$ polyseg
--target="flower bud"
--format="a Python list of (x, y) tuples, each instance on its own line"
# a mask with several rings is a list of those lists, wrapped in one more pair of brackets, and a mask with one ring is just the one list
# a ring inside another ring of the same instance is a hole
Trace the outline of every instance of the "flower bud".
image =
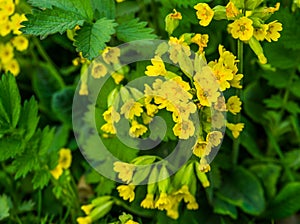
[(170, 182), (169, 173), (165, 165), (164, 164), (161, 168), (161, 169), (159, 173), (159, 177), (158, 175), (160, 181), (158, 183), (158, 188), (160, 193), (164, 193), (167, 192), (168, 188), (169, 188)]
[(254, 52), (257, 56), (261, 64), (266, 64), (267, 62), (267, 60), (265, 56), (264, 55), (262, 47), (258, 40), (256, 38), (252, 37), (249, 41), (249, 45)]
[(111, 196), (103, 196), (96, 198), (93, 200), (92, 200), (91, 204), (95, 207), (100, 205), (110, 200), (111, 200)]
[(214, 14), (213, 19), (218, 20), (227, 19), (226, 14), (226, 8), (224, 6), (218, 5), (213, 8)]
[(165, 19), (165, 29), (168, 33), (170, 36), (173, 32), (176, 28), (177, 28), (179, 24), (179, 20), (183, 19), (182, 18), (181, 13), (176, 11), (176, 9), (173, 10), (174, 12), (167, 15)]
[(92, 221), (95, 221), (103, 217), (110, 212), (111, 209), (114, 203), (114, 201), (110, 201), (112, 200), (108, 201), (107, 201), (101, 204), (97, 207), (94, 208), (91, 212), (89, 216), (91, 217)]
[(107, 102), (108, 106), (109, 107), (113, 105), (118, 105), (118, 103), (114, 102), (118, 99), (117, 97), (119, 92), (118, 88), (116, 88), (112, 90), (109, 94), (107, 98)]

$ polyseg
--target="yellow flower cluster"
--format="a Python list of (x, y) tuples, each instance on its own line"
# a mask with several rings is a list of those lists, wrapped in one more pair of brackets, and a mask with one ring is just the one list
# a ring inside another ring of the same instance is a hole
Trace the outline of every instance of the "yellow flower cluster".
[(50, 172), (52, 176), (56, 179), (60, 179), (59, 178), (62, 174), (63, 173), (63, 169), (67, 169), (71, 166), (72, 158), (71, 152), (70, 149), (61, 148), (59, 152), (59, 158), (57, 166), (52, 170)]
[(0, 36), (9, 38), (9, 42), (0, 43), (0, 71), (3, 70), (6, 72), (10, 71), (15, 76), (20, 73), (20, 67), (18, 62), (15, 58), (15, 54), (14, 49), (21, 52), (26, 50), (29, 44), (28, 39), (23, 35), (19, 29), (23, 26), (20, 23), (27, 20), (24, 14), (20, 14), (16, 12), (16, 8), (19, 1), (7, 0), (0, 0)]

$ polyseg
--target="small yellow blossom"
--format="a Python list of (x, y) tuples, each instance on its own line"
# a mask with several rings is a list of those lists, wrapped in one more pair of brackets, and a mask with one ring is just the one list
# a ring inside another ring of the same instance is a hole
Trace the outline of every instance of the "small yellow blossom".
[(182, 16), (180, 12), (176, 12), (178, 11), (175, 9), (173, 9), (173, 13), (170, 14), (170, 17), (173, 19), (181, 20), (182, 18)]
[(135, 100), (133, 99), (128, 99), (126, 103), (125, 102), (121, 108), (121, 114), (124, 114), (125, 118), (128, 119), (133, 119), (135, 115), (136, 116), (140, 117), (143, 111), (142, 107), (143, 105), (141, 103), (133, 101)]
[(93, 204), (89, 204), (87, 205), (83, 205), (81, 206), (81, 210), (83, 210), (86, 215), (88, 215), (92, 212), (91, 211), (94, 207), (94, 205)]
[(0, 21), (0, 36), (4, 36), (8, 35), (11, 31), (11, 23), (7, 20), (9, 19), (5, 19), (5, 20)]
[(107, 123), (106, 123), (101, 126), (101, 130), (104, 132), (109, 133), (114, 135), (115, 133), (116, 135), (116, 130), (113, 124), (114, 123), (109, 122)]
[(190, 48), (188, 44), (186, 43), (183, 34), (179, 39), (175, 37), (170, 37), (168, 43), (170, 47), (169, 49), (170, 57), (169, 57), (172, 62), (176, 64), (177, 63), (182, 59), (182, 55), (186, 56), (190, 56), (191, 54)]
[(145, 106), (146, 107), (147, 115), (153, 117), (158, 111), (158, 107), (154, 104), (147, 103)]
[(198, 140), (194, 146), (193, 149), (193, 154), (197, 155), (196, 156), (201, 158), (202, 157), (206, 155), (208, 154), (206, 153), (210, 151), (210, 145), (207, 144), (209, 143), (200, 139), (198, 139)]
[(212, 19), (214, 15), (214, 11), (210, 8), (208, 4), (204, 3), (199, 3), (193, 7), (197, 10), (196, 14), (198, 19), (200, 20), (199, 23), (200, 25), (204, 26), (208, 26)]
[(84, 96), (88, 95), (88, 86), (85, 82), (81, 82), (80, 86), (79, 95), (83, 95), (81, 96), (86, 95)]
[(229, 2), (226, 6), (226, 15), (228, 19), (233, 19), (240, 14), (239, 10), (236, 7), (233, 2), (229, 1)]
[(228, 100), (226, 104), (228, 111), (235, 115), (241, 111), (241, 107), (242, 103), (239, 97), (237, 96), (231, 96)]
[(103, 60), (108, 64), (113, 63), (118, 63), (119, 61), (120, 53), (120, 49), (117, 47), (106, 47), (103, 52), (102, 55)]
[(13, 1), (14, 0), (7, 0), (3, 2), (5, 4), (1, 4), (1, 8), (3, 12), (4, 11), (7, 15), (8, 16), (12, 15), (15, 11), (15, 5)]
[(198, 52), (201, 53), (202, 53), (205, 47), (207, 47), (207, 45), (209, 37), (207, 34), (196, 34), (191, 40), (191, 42), (197, 44), (199, 47)]
[(14, 15), (10, 17), (10, 25), (13, 32), (13, 34), (20, 35), (22, 33), (19, 29), (25, 26), (21, 25), (21, 24), (23, 21), (27, 21), (27, 17), (26, 19), (25, 14), (21, 14), (15, 13)]
[(131, 124), (131, 126), (129, 130), (129, 135), (132, 137), (137, 138), (147, 132), (148, 128), (147, 127), (143, 125), (138, 123), (137, 121), (133, 121)]
[(157, 201), (155, 203), (155, 208), (157, 208), (159, 210), (163, 210), (167, 208), (170, 204), (171, 202), (167, 194), (163, 192), (162, 192), (159, 197)]
[(91, 75), (95, 78), (99, 78), (104, 77), (107, 73), (107, 69), (105, 65), (99, 62), (94, 61), (92, 67), (93, 65)]
[(11, 40), (11, 41), (14, 47), (19, 51), (23, 51), (27, 49), (29, 44), (29, 42), (27, 38), (23, 36), (17, 36), (15, 37)]
[(57, 165), (54, 169), (50, 171), (51, 175), (56, 179), (60, 179), (58, 178), (62, 175), (63, 171), (62, 167), (59, 165)]
[(146, 67), (147, 71), (145, 71), (145, 74), (149, 76), (156, 76), (161, 75), (163, 76), (167, 74), (167, 72), (165, 68), (164, 62), (162, 60), (159, 56), (155, 56), (151, 61), (152, 65), (150, 65)]
[(280, 36), (279, 30), (280, 31), (282, 31), (283, 27), (282, 29), (282, 24), (278, 22), (276, 20), (274, 21), (269, 23), (268, 26), (267, 35), (266, 33), (265, 39), (269, 42), (274, 41), (278, 41), (278, 39)]
[(213, 132), (209, 132), (207, 135), (206, 140), (209, 144), (209, 145), (216, 146), (220, 145), (222, 141), (223, 137), (223, 134), (219, 131), (211, 131)]
[(273, 13), (279, 10), (280, 6), (280, 4), (278, 1), (275, 6), (276, 7), (270, 7), (265, 9), (265, 12), (268, 13)]
[(117, 85), (121, 83), (121, 82), (124, 78), (124, 75), (120, 73), (116, 72), (115, 72), (111, 75), (114, 80), (114, 81)]
[(173, 132), (175, 136), (177, 136), (181, 139), (187, 139), (192, 136), (193, 136), (195, 132), (195, 128), (193, 122), (189, 120), (184, 120), (180, 122), (175, 124), (173, 128)]
[(9, 71), (15, 76), (17, 76), (20, 72), (20, 67), (18, 61), (15, 59), (11, 59), (11, 60), (7, 62), (3, 65), (5, 72)]
[(103, 117), (105, 121), (109, 123), (118, 122), (120, 120), (120, 116), (118, 112), (117, 113), (113, 106), (111, 106), (103, 113)]
[(68, 169), (71, 165), (72, 159), (71, 150), (69, 149), (62, 148), (61, 150), (60, 148), (59, 155), (59, 165), (64, 169)]
[(233, 124), (231, 123), (227, 123), (226, 125), (229, 130), (232, 131), (232, 134), (234, 138), (238, 138), (240, 134), (240, 133), (243, 129), (244, 128), (244, 124), (242, 123)]
[(132, 220), (129, 220), (124, 223), (126, 224), (139, 224), (139, 223)]
[(92, 222), (92, 220), (90, 216), (85, 216), (87, 217), (78, 217), (76, 220), (78, 224), (91, 224)]
[(231, 25), (230, 23), (231, 33), (233, 37), (233, 38), (243, 40), (241, 41), (246, 41), (250, 39), (252, 37), (254, 29), (252, 25), (253, 23), (253, 21), (252, 20), (246, 17), (241, 17), (233, 22)]
[(255, 38), (259, 41), (263, 41), (265, 38), (266, 37), (268, 28), (269, 28), (268, 25), (264, 24), (259, 28), (255, 28), (254, 31), (254, 33), (253, 34)]
[(146, 209), (154, 209), (155, 207), (154, 199), (154, 195), (149, 193), (145, 196), (147, 197), (141, 202), (140, 206)]
[(132, 179), (133, 174), (135, 167), (134, 169), (134, 165), (118, 161), (114, 163), (114, 171), (119, 173), (118, 176), (118, 178), (127, 183), (129, 183)]
[(240, 89), (242, 88), (242, 84), (241, 86), (240, 82), (243, 77), (243, 74), (237, 74), (235, 75), (234, 75), (232, 80), (229, 81), (231, 86), (232, 87)]
[(120, 197), (121, 197), (125, 200), (129, 200), (129, 202), (132, 202), (134, 200), (135, 196), (135, 191), (134, 193), (135, 186), (133, 185), (121, 185), (117, 187), (117, 189), (119, 193)]
[(0, 62), (1, 60), (2, 64), (5, 64), (12, 60), (14, 56), (14, 51), (13, 47), (10, 43), (6, 43), (5, 45), (0, 44)]

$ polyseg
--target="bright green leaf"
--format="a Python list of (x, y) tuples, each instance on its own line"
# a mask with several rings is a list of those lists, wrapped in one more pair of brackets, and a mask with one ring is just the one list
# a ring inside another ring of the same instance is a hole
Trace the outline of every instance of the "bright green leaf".
[(100, 51), (104, 49), (106, 45), (105, 43), (109, 41), (111, 39), (111, 35), (115, 34), (115, 30), (114, 28), (116, 25), (113, 20), (109, 20), (105, 18), (104, 18), (97, 20), (95, 23), (91, 24), (84, 24), (84, 26), (78, 31), (76, 36), (75, 37), (75, 41), (74, 45), (78, 48), (77, 49), (78, 52), (82, 52), (83, 56), (91, 60), (96, 57), (100, 54)]
[(214, 212), (218, 214), (225, 215), (229, 215), (231, 218), (236, 219), (237, 217), (237, 210), (235, 206), (229, 203), (218, 198), (216, 198), (213, 203)]
[(133, 41), (136, 40), (149, 39), (153, 39), (157, 37), (154, 33), (153, 35), (153, 29), (145, 27), (147, 26), (147, 22), (139, 22), (139, 20), (137, 19), (132, 19), (134, 20), (129, 20), (131, 21), (121, 23), (116, 29), (117, 37), (121, 40), (125, 42)]
[(37, 171), (34, 176), (32, 180), (33, 184), (33, 188), (36, 189), (40, 188), (41, 189), (45, 187), (48, 183), (50, 179), (51, 176), (49, 170), (45, 170), (41, 169)]
[(6, 195), (1, 195), (0, 198), (0, 220), (2, 220), (8, 217), (9, 215), (9, 209), (10, 211), (8, 199)]

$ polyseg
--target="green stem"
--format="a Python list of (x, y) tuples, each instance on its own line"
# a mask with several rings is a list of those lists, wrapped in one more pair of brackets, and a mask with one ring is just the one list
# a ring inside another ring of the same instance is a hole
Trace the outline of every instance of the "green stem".
[(38, 220), (41, 220), (41, 216), (42, 204), (42, 190), (39, 190), (38, 193)]
[[(243, 51), (244, 45), (242, 41), (240, 40), (238, 40), (238, 51), (237, 56), (239, 61), (238, 66), (238, 71), (243, 74)], [(240, 139), (238, 136), (238, 138), (233, 140), (233, 148), (232, 155), (233, 163), (235, 166), (238, 162), (239, 151), (240, 143)], [(240, 113), (235, 116), (235, 123), (239, 123), (241, 121), (241, 117)], [(242, 94), (240, 93), (242, 93), (240, 89), (236, 89), (236, 95), (243, 101), (241, 96)]]
[(48, 55), (46, 51), (44, 49), (40, 43), (40, 42), (35, 36), (33, 39), (33, 42), (36, 47), (38, 52), (45, 61), (46, 62), (52, 67), (56, 70), (56, 66), (55, 65), (51, 59)]
[(122, 207), (131, 213), (138, 216), (142, 217), (149, 218), (153, 217), (153, 213), (151, 212), (146, 212), (148, 211), (142, 212), (144, 211), (139, 211), (131, 207), (121, 200), (117, 199), (119, 198), (114, 198), (114, 200), (115, 204)]

